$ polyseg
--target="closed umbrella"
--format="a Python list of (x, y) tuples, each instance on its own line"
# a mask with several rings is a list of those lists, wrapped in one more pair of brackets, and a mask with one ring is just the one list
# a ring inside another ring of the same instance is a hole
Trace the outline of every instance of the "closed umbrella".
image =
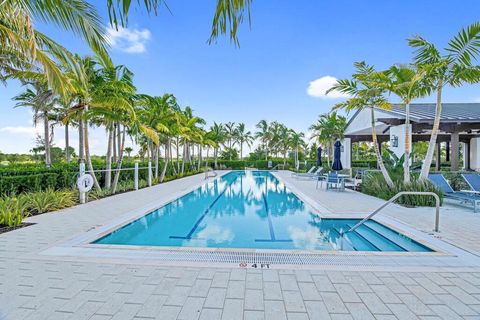
[(321, 158), (322, 152), (322, 148), (319, 146), (317, 149), (317, 158), (316, 165), (320, 167), (321, 165), (322, 167), (322, 162)]
[(341, 161), (341, 145), (340, 141), (337, 140), (334, 145), (335, 149), (334, 150), (334, 159), (332, 169), (336, 171), (339, 171), (343, 169), (343, 167)]

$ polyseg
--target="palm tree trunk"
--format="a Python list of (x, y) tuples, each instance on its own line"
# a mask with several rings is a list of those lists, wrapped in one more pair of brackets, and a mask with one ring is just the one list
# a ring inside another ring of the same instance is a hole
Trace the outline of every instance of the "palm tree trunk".
[(155, 163), (154, 178), (156, 179), (158, 178), (159, 166), (159, 152), (160, 147), (154, 145), (154, 155)]
[(44, 123), (44, 138), (45, 158), (45, 163), (47, 167), (51, 167), (50, 150), (50, 141), (49, 126), (48, 113), (46, 110), (43, 115)]
[(79, 160), (80, 162), (84, 162), (85, 158), (84, 153), (84, 123), (82, 118), (80, 118), (79, 121), (78, 132), (79, 130)]
[(202, 159), (202, 145), (200, 144), (198, 144), (198, 162), (197, 171), (199, 171), (201, 167)]
[[(112, 194), (113, 192), (113, 195), (116, 191), (120, 175), (122, 164), (124, 153), (124, 147), (126, 132), (126, 126), (123, 126), (123, 131), (120, 133), (118, 130), (117, 133), (121, 138), (120, 143), (121, 143), (118, 149), (119, 154), (118, 155), (117, 170), (114, 178)], [(120, 124), (118, 128), (120, 131)]]
[(218, 147), (216, 148), (214, 148), (214, 169), (217, 169), (218, 167)]
[(175, 175), (177, 175), (177, 171), (175, 166), (173, 162), (173, 156), (172, 143), (169, 137), (169, 152), (170, 160), (172, 163), (172, 168)]
[[(117, 161), (120, 156), (121, 148), (121, 137), (122, 139), (121, 132), (121, 127), (120, 123), (117, 123), (116, 130), (117, 128), (117, 136), (116, 134), (117, 139), (116, 144), (117, 142)], [(115, 144), (115, 141), (114, 142)]]
[(112, 152), (112, 148), (113, 136), (114, 134), (111, 128), (108, 129), (108, 141), (107, 146), (106, 163), (105, 184), (105, 188), (108, 189), (111, 187), (111, 178), (112, 158), (111, 154)]
[(161, 174), (159, 181), (160, 183), (163, 182), (163, 181), (165, 177), (167, 168), (169, 164), (170, 157), (169, 152), (170, 148), (169, 147), (170, 142), (170, 138), (167, 138), (167, 141), (165, 145), (165, 161)]
[(112, 140), (112, 145), (113, 151), (112, 149), (113, 154), (112, 158), (113, 156), (112, 162), (116, 163), (117, 161), (117, 151), (116, 136), (117, 136), (116, 132), (116, 128), (117, 124), (114, 124), (112, 129), (113, 133)]
[(243, 142), (240, 142), (240, 159), (243, 160)]
[(405, 108), (406, 113), (405, 116), (405, 142), (404, 163), (404, 183), (409, 185), (410, 181), (410, 103), (406, 103)]
[(68, 121), (65, 125), (65, 156), (66, 162), (70, 162), (69, 142), (69, 124)]
[(177, 172), (180, 172), (179, 154), (179, 139), (177, 136), (176, 141), (176, 156), (177, 168)]
[(186, 158), (185, 160), (186, 155), (186, 151), (187, 147), (185, 142), (183, 145), (182, 152), (182, 158), (181, 173), (183, 176), (184, 172), (185, 162)]
[(371, 107), (371, 119), (372, 135), (372, 139), (374, 146), (378, 164), (384, 178), (388, 186), (388, 187), (393, 188), (394, 186), (393, 182), (384, 164), (383, 159), (380, 152), (377, 141), (377, 137), (375, 125), (375, 120), (374, 109), (375, 108)]
[(94, 181), (94, 185), (97, 190), (100, 191), (102, 190), (96, 177), (93, 169), (93, 165), (91, 159), (89, 147), (88, 125), (88, 120), (85, 119), (84, 128), (84, 141), (85, 155), (88, 166), (89, 171), (92, 176)]
[(424, 180), (428, 178), (428, 176), (436, 144), (439, 128), (442, 109), (442, 102), (441, 104), (442, 95), (443, 83), (440, 83), (437, 88), (436, 106), (434, 122), (431, 134), (431, 136), (426, 156), (421, 170), (420, 179)]

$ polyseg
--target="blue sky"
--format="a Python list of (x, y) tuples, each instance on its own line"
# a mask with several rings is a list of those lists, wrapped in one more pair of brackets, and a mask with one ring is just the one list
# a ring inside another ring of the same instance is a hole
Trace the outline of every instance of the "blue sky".
[[(277, 120), (296, 130), (305, 131), (321, 113), (328, 112), (333, 104), (341, 99), (312, 96), (307, 93), (310, 82), (320, 79), (316, 84), (329, 83), (325, 77), (345, 78), (351, 75), (354, 61), (365, 60), (380, 69), (395, 63), (409, 62), (412, 52), (405, 39), (415, 34), (420, 34), (441, 47), (462, 27), (479, 20), (480, 1), (471, 0), (454, 3), (447, 0), (393, 0), (387, 1), (321, 0), (296, 1), (288, 0), (254, 0), (252, 7), (252, 26), (242, 25), (239, 34), (241, 48), (235, 48), (227, 38), (220, 38), (217, 44), (207, 45), (216, 0), (167, 0), (172, 14), (163, 8), (156, 17), (136, 11), (130, 16), (128, 29), (112, 35), (114, 42), (111, 51), (114, 62), (128, 66), (135, 74), (135, 83), (139, 92), (155, 95), (174, 92), (182, 106), (189, 105), (210, 124), (214, 121), (221, 122), (231, 121), (244, 122), (251, 131), (260, 119)], [(13, 109), (12, 97), (22, 90), (16, 82), (9, 82), (6, 88), (0, 86), (0, 151), (5, 152), (27, 152), (33, 145), (31, 115), (28, 109), (20, 108)], [(39, 28), (74, 52), (89, 54), (88, 47), (72, 35), (41, 24)], [(445, 90), (444, 102), (467, 102), (480, 101), (479, 85)], [(92, 153), (101, 154), (106, 149), (103, 130), (94, 130), (92, 134)], [(107, 22), (104, 0), (96, 0), (95, 3)], [(63, 139), (60, 129), (56, 131), (55, 143), (62, 147)], [(77, 140), (73, 133), (73, 144)], [(434, 101), (429, 97), (424, 101)]]

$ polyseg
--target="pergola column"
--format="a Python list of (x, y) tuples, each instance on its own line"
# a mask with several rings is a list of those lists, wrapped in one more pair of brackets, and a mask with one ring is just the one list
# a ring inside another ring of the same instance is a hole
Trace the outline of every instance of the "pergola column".
[(466, 170), (470, 170), (470, 147), (469, 143), (462, 142), (463, 158), (463, 169)]
[(450, 143), (448, 140), (446, 143), (446, 161), (449, 162), (450, 160)]
[(342, 165), (344, 169), (351, 169), (352, 149), (352, 143), (350, 138), (345, 138), (341, 141), (342, 147), (341, 158)]
[(470, 141), (469, 148), (470, 168), (474, 170), (480, 170), (480, 138), (472, 138)]
[(459, 133), (460, 132), (456, 131), (451, 134), (451, 170), (454, 171), (458, 171), (459, 169), (459, 148), (460, 144), (459, 139)]
[(435, 169), (436, 171), (440, 171), (441, 165), (441, 144), (442, 143), (438, 142), (436, 144), (436, 156)]

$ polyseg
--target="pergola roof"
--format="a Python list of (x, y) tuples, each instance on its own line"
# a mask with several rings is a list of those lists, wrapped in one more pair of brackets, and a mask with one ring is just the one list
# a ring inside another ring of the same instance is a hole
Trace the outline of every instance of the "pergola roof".
[[(480, 122), (480, 103), (442, 103), (441, 123), (447, 123), (451, 122), (458, 123), (463, 123)], [(435, 115), (435, 103), (419, 103), (410, 105), (410, 117), (412, 122), (423, 123), (432, 123)], [(405, 109), (404, 105), (394, 104), (391, 110), (382, 110), (382, 111), (393, 115), (399, 119), (405, 119)]]
[[(467, 141), (471, 138), (480, 136), (480, 103), (442, 103), (442, 112), (440, 122), (440, 132), (439, 141), (443, 140), (448, 141), (452, 132), (460, 133), (460, 139), (462, 142)], [(410, 105), (410, 119), (412, 127), (412, 137), (414, 141), (421, 141), (428, 140), (430, 131), (433, 125), (435, 114), (435, 103), (416, 103)], [(376, 117), (375, 125), (379, 140), (387, 141), (389, 136), (389, 129), (393, 126), (401, 125), (405, 123), (405, 106), (401, 104), (393, 104), (391, 110), (376, 109), (375, 115)], [(352, 138), (352, 141), (371, 141), (371, 128), (369, 110), (358, 110), (349, 120), (346, 132), (346, 137)]]

